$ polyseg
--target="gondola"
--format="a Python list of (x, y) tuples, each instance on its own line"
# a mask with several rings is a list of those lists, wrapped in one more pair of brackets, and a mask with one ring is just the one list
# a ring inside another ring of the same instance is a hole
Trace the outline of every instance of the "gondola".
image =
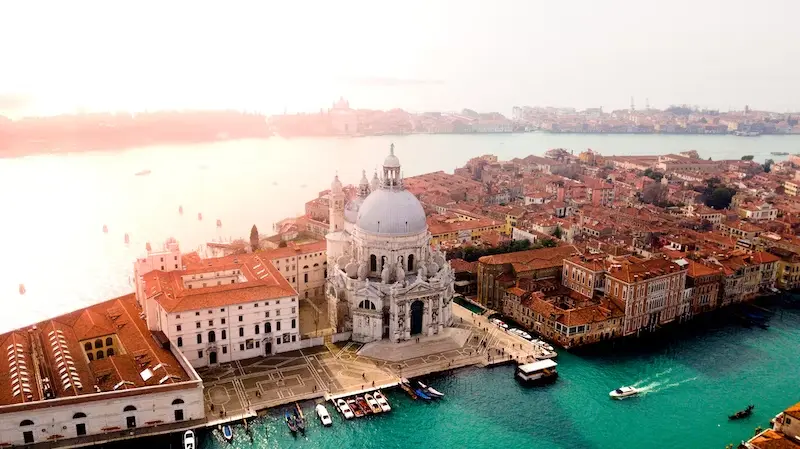
[(232, 429), (230, 425), (224, 425), (222, 428), (222, 433), (224, 438), (228, 443), (232, 442), (233, 437), (233, 433)]
[(754, 408), (754, 405), (749, 405), (746, 409), (739, 411), (734, 414), (729, 416), (729, 420), (736, 420), (745, 418), (750, 416), (751, 415)]

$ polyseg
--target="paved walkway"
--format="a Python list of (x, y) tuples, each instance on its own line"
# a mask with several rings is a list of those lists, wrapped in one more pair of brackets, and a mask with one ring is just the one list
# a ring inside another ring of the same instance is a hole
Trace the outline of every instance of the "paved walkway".
[(486, 366), (498, 363), (533, 361), (536, 348), (519, 337), (505, 332), (489, 322), (485, 317), (477, 316), (465, 308), (454, 304), (455, 326), (443, 335), (416, 339), (387, 347), (387, 342), (378, 342), (365, 345), (353, 342), (334, 344), (285, 353), (269, 357), (238, 361), (210, 369), (198, 369), (205, 385), (206, 413), (209, 421), (227, 420), (254, 415), (260, 410), (304, 400), (333, 396), (370, 388), (395, 384), (403, 377), (415, 377), (472, 365)]

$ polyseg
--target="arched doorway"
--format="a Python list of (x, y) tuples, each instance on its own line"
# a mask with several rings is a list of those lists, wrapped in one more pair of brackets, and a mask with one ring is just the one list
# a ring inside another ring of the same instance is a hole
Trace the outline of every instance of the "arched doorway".
[(419, 334), (422, 332), (423, 322), (423, 313), (424, 305), (422, 301), (416, 300), (411, 305), (411, 335)]

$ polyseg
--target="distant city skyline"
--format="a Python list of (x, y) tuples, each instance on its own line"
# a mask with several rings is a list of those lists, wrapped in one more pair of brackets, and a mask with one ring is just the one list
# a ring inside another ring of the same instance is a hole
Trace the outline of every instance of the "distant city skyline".
[(266, 113), (317, 111), (343, 95), (357, 108), (386, 109), (396, 107), (411, 111), (472, 109), (508, 113), (514, 105), (547, 105), (583, 108), (603, 106), (607, 110), (627, 108), (632, 95), (641, 106), (647, 97), (657, 109), (680, 103), (721, 110), (745, 108), (783, 112), (800, 110), (800, 67), (792, 57), (800, 32), (791, 21), (800, 13), (800, 4), (767, 0), (754, 9), (716, 0), (705, 2), (674, 0), (668, 8), (619, 0), (600, 2), (578, 0), (567, 3), (509, 0), (489, 4), (476, 0), (429, 2), (410, 0), (401, 8), (362, 0), (336, 2), (244, 2), (217, 8), (180, 0), (165, 4), (147, 0), (126, 6), (90, 0), (62, 4), (34, 0), (6, 5), (2, 21), (0, 59), (9, 70), (0, 71), (0, 113), (15, 115), (95, 111), (210, 108), (256, 110)]

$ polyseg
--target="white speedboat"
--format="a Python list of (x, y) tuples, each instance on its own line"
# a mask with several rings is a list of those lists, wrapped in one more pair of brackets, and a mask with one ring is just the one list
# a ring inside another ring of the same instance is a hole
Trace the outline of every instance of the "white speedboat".
[(628, 386), (624, 386), (610, 392), (609, 395), (612, 399), (616, 399), (619, 400), (634, 396), (639, 394), (641, 390), (634, 387)]
[(419, 386), (424, 390), (430, 394), (428, 395), (430, 395), (436, 398), (440, 398), (444, 397), (444, 394), (438, 391), (433, 388), (428, 386), (423, 383), (418, 381)]
[(187, 430), (184, 434), (184, 449), (196, 449), (194, 432), (191, 430)]
[(315, 408), (318, 417), (323, 425), (327, 427), (332, 425), (332, 420), (327, 410), (323, 404), (318, 404)]
[(347, 403), (344, 399), (340, 398), (336, 402), (337, 407), (346, 419), (350, 419), (354, 418), (354, 414)]
[(376, 391), (373, 395), (374, 398), (377, 402), (381, 408), (383, 412), (387, 412), (391, 411), (391, 408), (387, 400), (380, 391)]

